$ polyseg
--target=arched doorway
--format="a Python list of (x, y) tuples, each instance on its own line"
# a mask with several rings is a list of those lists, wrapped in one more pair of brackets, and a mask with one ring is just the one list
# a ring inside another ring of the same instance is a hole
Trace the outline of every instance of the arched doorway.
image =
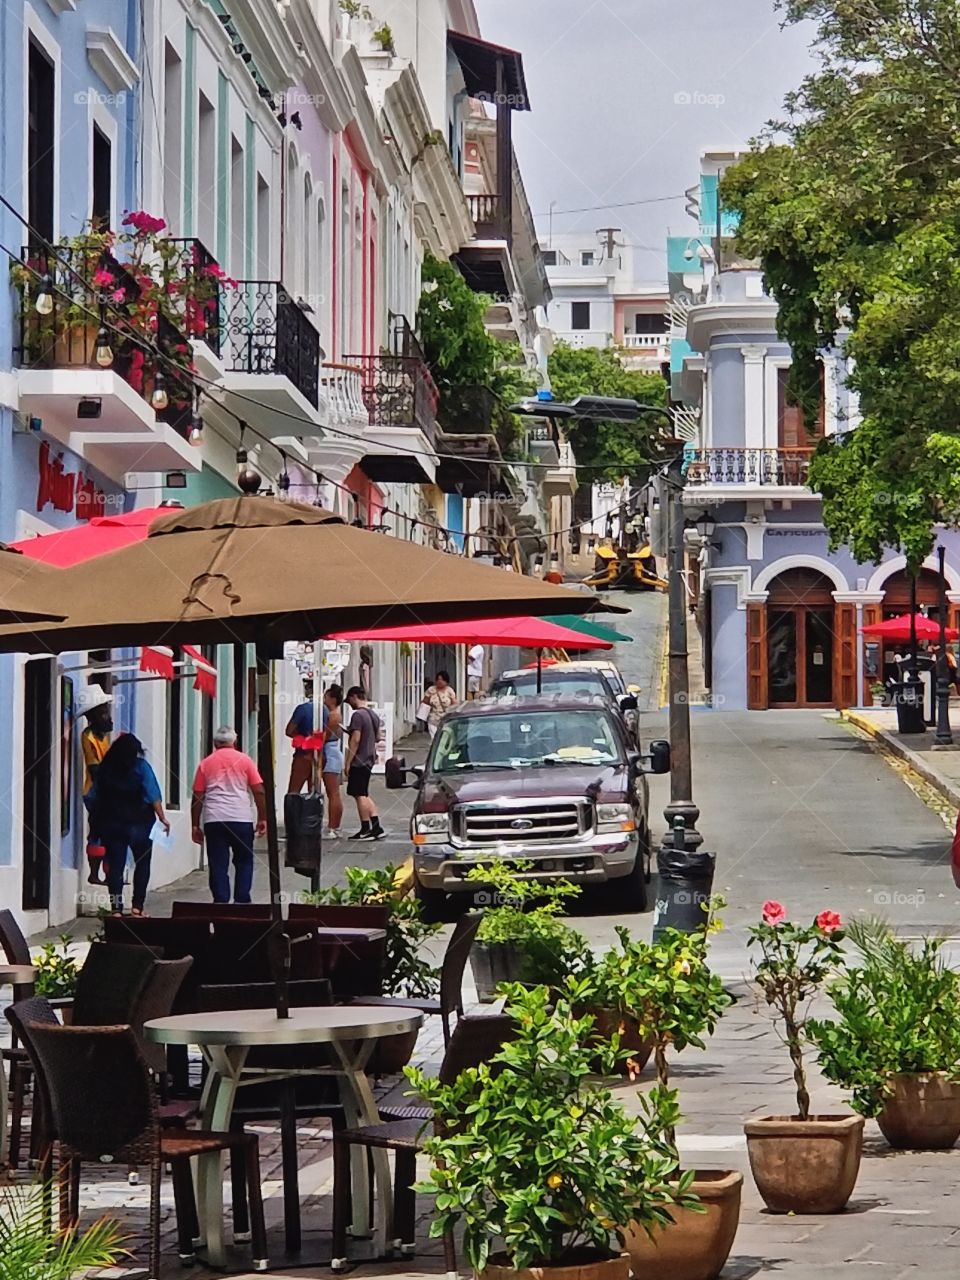
[(811, 568), (798, 568), (785, 571), (770, 583), (767, 602), (767, 670), (768, 706), (775, 707), (833, 706), (834, 701), (834, 615), (833, 584), (826, 576)]
[[(864, 626), (909, 613), (911, 606), (911, 576), (906, 569), (899, 569), (882, 581), (883, 597), (882, 602), (865, 604), (862, 611)], [(904, 649), (903, 644), (879, 640), (873, 637), (863, 636), (864, 702), (869, 701), (871, 686), (875, 681), (897, 676), (898, 669), (896, 658)], [(924, 566), (918, 573), (916, 587), (917, 609), (934, 619), (939, 619), (939, 572)], [(960, 606), (947, 601), (947, 625), (956, 628), (960, 619)], [(947, 590), (952, 590), (949, 580), (945, 584)]]

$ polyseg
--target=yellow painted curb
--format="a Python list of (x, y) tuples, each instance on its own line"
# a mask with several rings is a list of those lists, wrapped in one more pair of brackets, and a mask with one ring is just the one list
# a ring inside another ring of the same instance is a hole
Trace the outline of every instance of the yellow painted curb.
[(848, 721), (875, 739), (882, 740), (882, 734), (877, 725), (868, 717), (861, 716), (857, 712), (850, 709), (840, 709), (840, 718)]
[(660, 690), (660, 704), (661, 708), (668, 706), (669, 700), (669, 663), (668, 659), (669, 651), (669, 621), (667, 617), (662, 634), (661, 653)]

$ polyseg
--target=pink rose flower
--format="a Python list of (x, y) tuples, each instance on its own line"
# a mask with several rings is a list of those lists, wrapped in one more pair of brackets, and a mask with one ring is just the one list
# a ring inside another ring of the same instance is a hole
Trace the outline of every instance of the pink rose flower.
[(111, 297), (111, 302), (118, 304), (123, 302), (125, 298), (125, 290), (121, 287), (112, 292)]
[(823, 932), (829, 934), (841, 928), (841, 918), (839, 914), (831, 910), (825, 910), (817, 915), (815, 923)]
[(762, 913), (763, 922), (769, 925), (776, 926), (783, 922), (786, 918), (787, 913), (785, 908), (778, 902), (772, 900), (768, 900), (763, 904)]

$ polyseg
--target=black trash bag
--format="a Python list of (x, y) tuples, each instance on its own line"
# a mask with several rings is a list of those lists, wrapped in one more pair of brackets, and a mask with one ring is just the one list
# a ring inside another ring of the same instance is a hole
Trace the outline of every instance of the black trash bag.
[(656, 911), (653, 932), (655, 941), (666, 928), (673, 928), (688, 932), (704, 929), (708, 921), (706, 908), (711, 896), (717, 854), (698, 849), (692, 850), (663, 845), (657, 853)]
[(319, 873), (321, 865), (321, 839), (324, 810), (324, 799), (320, 793), (287, 794), (284, 799), (284, 822), (286, 838), (285, 866), (307, 876)]

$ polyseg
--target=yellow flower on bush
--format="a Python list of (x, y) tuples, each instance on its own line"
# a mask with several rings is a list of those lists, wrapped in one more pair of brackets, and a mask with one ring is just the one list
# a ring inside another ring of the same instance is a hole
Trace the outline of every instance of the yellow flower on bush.
[(580, 1118), (583, 1114), (583, 1109), (575, 1105), (570, 1107), (569, 1112), (570, 1116), (575, 1120)]
[(547, 1177), (546, 1182), (549, 1189), (554, 1190), (558, 1189), (562, 1184), (563, 1180), (561, 1175), (554, 1173)]

